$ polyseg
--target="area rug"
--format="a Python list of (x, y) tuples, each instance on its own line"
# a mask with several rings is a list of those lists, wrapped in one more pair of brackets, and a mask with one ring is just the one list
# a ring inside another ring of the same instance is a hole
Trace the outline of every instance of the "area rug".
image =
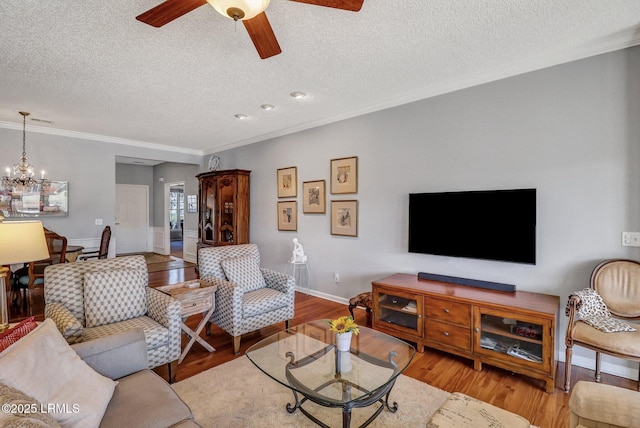
[[(316, 428), (318, 426), (301, 414), (299, 410), (292, 414), (288, 413), (285, 407), (287, 403), (294, 403), (293, 395), (290, 389), (269, 378), (250, 362), (245, 355), (232, 361), (213, 368), (172, 385), (176, 392), (192, 409), (196, 421), (204, 427), (267, 427)], [(384, 410), (369, 427), (424, 427), (431, 416), (451, 394), (406, 376), (400, 375), (390, 395), (390, 402), (397, 401), (399, 408), (395, 414)], [(331, 427), (342, 427), (341, 409), (323, 407), (307, 402), (304, 407), (321, 420)], [(360, 426), (376, 408), (369, 407), (362, 409), (353, 409), (351, 426)]]

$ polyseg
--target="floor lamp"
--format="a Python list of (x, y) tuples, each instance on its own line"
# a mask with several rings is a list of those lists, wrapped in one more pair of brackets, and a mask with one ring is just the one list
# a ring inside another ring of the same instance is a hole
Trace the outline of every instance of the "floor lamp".
[(42, 224), (40, 221), (3, 221), (0, 217), (0, 333), (8, 328), (8, 307), (6, 290), (7, 286), (9, 270), (6, 266), (11, 264), (24, 263), (50, 258)]

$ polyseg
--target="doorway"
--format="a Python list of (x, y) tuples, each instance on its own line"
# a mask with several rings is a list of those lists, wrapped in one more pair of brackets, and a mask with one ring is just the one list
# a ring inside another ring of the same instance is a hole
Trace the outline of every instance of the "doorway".
[(149, 187), (145, 185), (116, 184), (116, 221), (115, 226), (116, 254), (143, 252), (148, 251), (149, 209)]
[(173, 183), (168, 184), (168, 206), (169, 232), (169, 237), (170, 255), (179, 258), (183, 258), (184, 238), (184, 228), (185, 204), (184, 182)]

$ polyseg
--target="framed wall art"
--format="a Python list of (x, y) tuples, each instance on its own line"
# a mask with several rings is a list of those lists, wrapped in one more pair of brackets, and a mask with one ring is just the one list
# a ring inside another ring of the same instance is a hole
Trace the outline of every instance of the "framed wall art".
[(190, 213), (195, 213), (198, 211), (197, 204), (197, 197), (194, 193), (194, 195), (187, 195), (187, 212)]
[(326, 211), (326, 184), (325, 180), (317, 180), (315, 181), (311, 181), (303, 182), (302, 190), (303, 204), (303, 213), (319, 213), (324, 214)]
[(331, 234), (336, 235), (357, 237), (358, 209), (358, 200), (335, 200), (331, 202)]
[(297, 201), (278, 201), (277, 206), (278, 230), (281, 231), (297, 231)]
[(67, 216), (69, 203), (68, 200), (68, 182), (56, 181), (50, 181), (42, 185), (38, 185), (31, 187), (21, 188), (7, 187), (9, 188), (0, 187), (0, 210), (5, 218)]
[(358, 178), (357, 169), (357, 157), (349, 157), (347, 158), (331, 159), (331, 194), (342, 194), (357, 193), (357, 182)]
[(297, 167), (288, 167), (288, 168), (277, 169), (277, 189), (278, 198), (297, 197)]

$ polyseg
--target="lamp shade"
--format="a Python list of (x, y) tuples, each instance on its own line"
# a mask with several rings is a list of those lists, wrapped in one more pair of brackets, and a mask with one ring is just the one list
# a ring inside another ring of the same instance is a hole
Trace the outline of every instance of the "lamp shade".
[(11, 222), (0, 222), (0, 266), (18, 263), (23, 263), (45, 259), (50, 257), (48, 248), (44, 233), (43, 227), (41, 221), (13, 221)]
[(253, 18), (262, 12), (268, 7), (270, 0), (206, 0), (217, 12), (226, 17), (237, 20), (248, 20)]

